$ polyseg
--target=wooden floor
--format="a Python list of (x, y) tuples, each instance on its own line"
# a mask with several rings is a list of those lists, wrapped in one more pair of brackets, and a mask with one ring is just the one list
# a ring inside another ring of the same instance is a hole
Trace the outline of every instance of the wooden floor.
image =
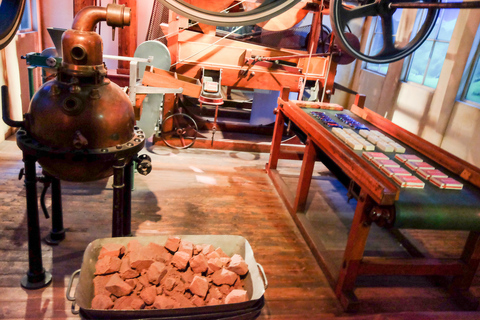
[[(444, 289), (428, 280), (396, 279), (361, 279), (356, 293), (362, 301), (359, 313), (352, 315), (343, 312), (322, 272), (264, 171), (269, 154), (193, 149), (179, 151), (157, 146), (151, 146), (144, 152), (152, 156), (154, 169), (147, 177), (135, 175), (135, 190), (132, 194), (132, 229), (135, 236), (181, 234), (214, 234), (241, 235), (250, 242), (257, 261), (264, 267), (269, 284), (265, 294), (266, 304), (259, 319), (421, 319), (480, 319), (480, 313), (462, 311), (450, 298)], [(67, 229), (67, 238), (58, 246), (42, 245), (44, 267), (53, 274), (53, 283), (45, 289), (28, 291), (20, 288), (20, 279), (28, 268), (27, 251), (25, 197), (23, 182), (18, 180), (18, 172), (22, 166), (21, 153), (12, 139), (0, 143), (0, 251), (0, 319), (79, 319), (71, 313), (71, 303), (65, 299), (66, 287), (72, 273), (80, 267), (84, 249), (92, 240), (111, 236), (112, 182), (108, 179), (92, 183), (63, 183), (64, 224)], [(308, 206), (308, 218), (317, 222), (319, 234), (328, 250), (341, 259), (343, 242), (346, 238), (353, 205), (345, 203), (345, 191), (322, 166), (318, 163)], [(442, 255), (458, 255), (465, 235), (461, 233), (424, 233), (411, 231), (408, 236), (425, 250)], [(405, 254), (403, 248), (388, 234), (379, 229), (370, 242), (368, 250)], [(298, 161), (282, 160), (278, 166), (285, 168), (283, 173), (293, 187), (301, 165)], [(42, 235), (48, 235), (50, 222), (40, 215)], [(480, 282), (477, 278), (474, 292), (480, 299)], [(323, 211), (327, 219), (323, 223), (319, 217)]]

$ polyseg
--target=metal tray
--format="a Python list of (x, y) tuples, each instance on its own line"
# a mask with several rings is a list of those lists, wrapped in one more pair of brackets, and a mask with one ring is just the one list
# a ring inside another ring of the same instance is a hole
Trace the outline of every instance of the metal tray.
[[(251, 246), (246, 239), (240, 236), (226, 235), (172, 235), (197, 244), (210, 244), (221, 249), (230, 256), (234, 254), (240, 254), (248, 265), (249, 271), (245, 280), (245, 289), (250, 299), (246, 302), (213, 306), (159, 310), (103, 310), (91, 308), (91, 302), (94, 296), (93, 279), (97, 260), (101, 247), (108, 243), (118, 243), (126, 246), (131, 240), (136, 239), (143, 245), (153, 242), (158, 244), (164, 245), (169, 236), (104, 238), (95, 240), (88, 245), (84, 253), (81, 269), (73, 273), (68, 286), (66, 295), (68, 300), (72, 301), (72, 313), (81, 315), (84, 319), (166, 319), (250, 319), (254, 319), (259, 315), (264, 304), (263, 295), (268, 284), (262, 267), (255, 260)], [(79, 274), (74, 297), (69, 296), (74, 278)]]

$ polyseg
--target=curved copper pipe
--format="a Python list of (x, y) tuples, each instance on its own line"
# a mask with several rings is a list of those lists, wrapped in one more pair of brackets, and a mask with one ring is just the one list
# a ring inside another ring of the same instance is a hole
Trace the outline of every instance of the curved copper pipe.
[(107, 25), (115, 27), (121, 27), (130, 25), (131, 16), (131, 12), (130, 8), (126, 8), (125, 5), (109, 4), (108, 3), (107, 7), (100, 7), (92, 6), (86, 7), (79, 11), (75, 17), (72, 27), (73, 30), (84, 31), (93, 31), (96, 24), (102, 21), (107, 21)]
[(86, 7), (79, 11), (75, 17), (72, 27), (72, 29), (82, 31), (93, 31), (95, 26), (98, 22), (106, 20), (107, 11), (105, 7), (100, 7), (90, 6)]

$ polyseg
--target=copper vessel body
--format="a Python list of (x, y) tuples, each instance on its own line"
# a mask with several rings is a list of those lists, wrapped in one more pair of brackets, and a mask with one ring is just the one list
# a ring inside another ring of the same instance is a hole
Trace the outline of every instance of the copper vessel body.
[[(84, 161), (75, 159), (75, 155), (80, 155), (94, 149), (114, 147), (128, 142), (134, 135), (135, 118), (133, 108), (127, 95), (119, 86), (105, 78), (106, 72), (103, 63), (102, 37), (91, 30), (97, 22), (109, 19), (108, 12), (113, 12), (109, 4), (110, 8), (88, 7), (79, 12), (71, 29), (66, 31), (62, 37), (63, 55), (62, 65), (58, 71), (57, 79), (45, 83), (36, 93), (31, 101), (29, 113), (25, 115), (26, 124), (25, 129), (38, 142), (58, 152), (63, 152), (67, 155), (62, 160), (57, 157), (39, 159), (38, 161), (48, 173), (62, 180), (73, 181), (92, 181), (113, 175), (113, 161)], [(114, 8), (115, 20), (129, 21), (129, 10)]]

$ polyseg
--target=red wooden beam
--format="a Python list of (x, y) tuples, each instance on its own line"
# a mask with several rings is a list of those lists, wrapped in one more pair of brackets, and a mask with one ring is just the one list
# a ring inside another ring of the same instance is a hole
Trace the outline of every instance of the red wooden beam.
[(74, 14), (73, 12), (74, 18), (78, 12), (82, 9), (87, 6), (91, 6), (95, 5), (95, 0), (74, 0)]
[[(137, 0), (119, 0), (118, 3), (123, 4), (131, 9), (131, 21), (130, 26), (126, 26), (122, 29), (118, 29), (118, 56), (124, 56), (133, 57), (134, 54), (137, 47)], [(122, 74), (129, 74), (129, 61), (119, 61), (118, 66), (117, 73)]]

